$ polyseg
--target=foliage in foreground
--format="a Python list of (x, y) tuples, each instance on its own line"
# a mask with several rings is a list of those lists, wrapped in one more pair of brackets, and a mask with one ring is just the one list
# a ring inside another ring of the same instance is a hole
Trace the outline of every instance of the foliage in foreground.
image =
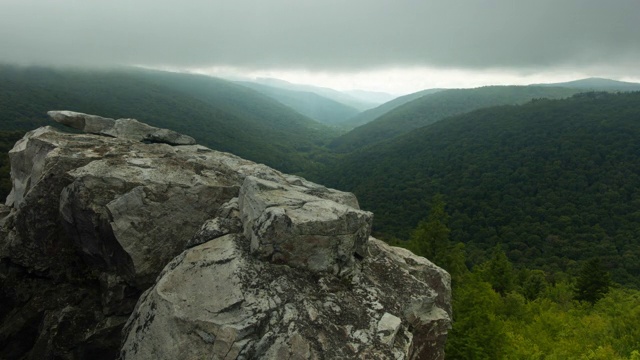
[(448, 217), (445, 211), (443, 197), (438, 195), (433, 200), (429, 216), (419, 224), (408, 241), (395, 243), (407, 247), (422, 256), (426, 256), (451, 273), (453, 282), (453, 301), (454, 323), (447, 342), (446, 359), (625, 359), (640, 360), (640, 291), (617, 286), (612, 288), (609, 276), (597, 260), (585, 261), (578, 277), (573, 278), (565, 274), (549, 274), (540, 270), (516, 269), (509, 260), (500, 246), (495, 247), (490, 259), (469, 271), (464, 265), (464, 253), (462, 244), (454, 244), (449, 238), (450, 231), (447, 226)]
[(548, 287), (537, 299), (530, 301), (525, 298), (521, 288), (502, 296), (476, 273), (471, 273), (462, 278), (454, 287), (454, 324), (448, 340), (446, 349), (447, 359), (638, 359), (640, 344), (640, 291), (618, 288), (612, 290), (593, 306), (588, 303), (574, 300), (571, 283), (561, 282)]

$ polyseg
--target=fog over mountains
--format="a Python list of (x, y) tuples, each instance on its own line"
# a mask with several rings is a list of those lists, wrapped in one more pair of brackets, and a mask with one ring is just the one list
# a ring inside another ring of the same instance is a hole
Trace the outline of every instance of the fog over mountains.
[(502, 0), (470, 3), (461, 0), (393, 3), (381, 0), (319, 3), (290, 0), (277, 0), (262, 4), (246, 1), (177, 4), (169, 0), (128, 2), (124, 0), (79, 5), (76, 1), (64, 0), (49, 3), (36, 0), (4, 1), (0, 21), (0, 61), (21, 64), (96, 66), (133, 65), (215, 73), (223, 72), (281, 79), (297, 83), (310, 83), (342, 90), (360, 89), (398, 94), (406, 94), (429, 88), (449, 88), (558, 82), (594, 76), (640, 82), (637, 60), (640, 56), (640, 4), (633, 0), (620, 0), (612, 4), (594, 0), (567, 0), (559, 3), (548, 0), (531, 2)]
[[(0, 208), (0, 359), (172, 359), (177, 357), (241, 359), (323, 358), (466, 359), (640, 359), (640, 65), (640, 0), (537, 0), (315, 1), (281, 0), (154, 1), (0, 0), (0, 198), (8, 200)], [(46, 118), (54, 110), (60, 124)]]

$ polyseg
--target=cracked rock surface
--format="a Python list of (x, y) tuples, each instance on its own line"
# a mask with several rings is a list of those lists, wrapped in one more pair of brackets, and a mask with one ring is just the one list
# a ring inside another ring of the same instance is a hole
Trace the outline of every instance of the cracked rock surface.
[[(337, 276), (329, 272), (319, 273), (261, 260), (251, 255), (249, 239), (240, 234), (222, 236), (185, 251), (165, 267), (155, 286), (145, 292), (126, 326), (122, 359), (197, 359), (205, 355), (214, 359), (443, 359), (444, 336), (449, 328), (448, 294), (437, 293), (428, 282), (442, 289), (448, 286), (447, 274), (429, 262), (409, 253), (400, 252), (373, 238), (369, 239), (370, 254), (358, 263), (349, 274)], [(423, 304), (418, 313), (414, 307), (417, 303)], [(389, 276), (396, 277), (391, 288)]]
[(28, 133), (10, 152), (13, 189), (0, 213), (0, 358), (120, 359), (324, 359), (347, 358), (376, 359), (444, 359), (443, 351), (451, 316), (449, 275), (429, 261), (403, 249), (391, 247), (369, 236), (373, 214), (360, 210), (355, 197), (226, 153), (210, 150), (171, 130), (154, 128), (131, 119), (111, 119), (67, 111), (49, 112), (54, 120), (91, 134), (68, 134), (46, 126)]

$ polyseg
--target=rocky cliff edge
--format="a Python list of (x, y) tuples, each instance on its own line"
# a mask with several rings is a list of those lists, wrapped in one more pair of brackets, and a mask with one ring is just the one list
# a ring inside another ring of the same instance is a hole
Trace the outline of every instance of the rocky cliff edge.
[(27, 133), (10, 152), (13, 190), (0, 209), (0, 359), (325, 359), (348, 358), (373, 359), (441, 359), (451, 316), (449, 275), (428, 260), (370, 237), (372, 214), (358, 209), (357, 198), (241, 158), (198, 145), (188, 136), (150, 126), (131, 119), (111, 119), (68, 111), (51, 111), (52, 120), (85, 132), (71, 135), (46, 126)]

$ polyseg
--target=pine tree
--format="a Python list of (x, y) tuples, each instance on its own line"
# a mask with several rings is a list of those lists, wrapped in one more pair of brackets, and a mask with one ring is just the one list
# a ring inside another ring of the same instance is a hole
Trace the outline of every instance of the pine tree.
[(507, 293), (514, 290), (515, 276), (516, 276), (511, 263), (499, 244), (494, 250), (493, 258), (484, 265), (484, 269), (483, 271), (485, 279), (490, 283), (495, 291), (504, 296)]
[(609, 273), (603, 268), (599, 259), (594, 258), (583, 265), (574, 290), (575, 294), (574, 299), (581, 301), (586, 301), (592, 304), (594, 304), (608, 293), (611, 283), (611, 278)]
[(448, 217), (445, 211), (445, 204), (442, 195), (438, 194), (434, 196), (429, 214), (426, 220), (422, 220), (412, 234), (410, 241), (411, 249), (417, 254), (425, 257), (438, 265), (442, 266), (445, 260), (446, 250), (450, 247), (449, 238), (450, 230), (446, 225)]
[(428, 217), (419, 223), (417, 228), (413, 232), (407, 247), (418, 255), (425, 257), (437, 265), (448, 271), (454, 279), (468, 272), (463, 243), (454, 244), (449, 240), (450, 230), (447, 225), (448, 216), (445, 210), (445, 203), (441, 194), (438, 194), (433, 197), (430, 211)]
[(544, 272), (540, 270), (531, 270), (533, 271), (528, 271), (529, 273), (527, 277), (522, 286), (522, 292), (526, 299), (530, 301), (534, 300), (546, 289), (547, 285), (546, 277)]

